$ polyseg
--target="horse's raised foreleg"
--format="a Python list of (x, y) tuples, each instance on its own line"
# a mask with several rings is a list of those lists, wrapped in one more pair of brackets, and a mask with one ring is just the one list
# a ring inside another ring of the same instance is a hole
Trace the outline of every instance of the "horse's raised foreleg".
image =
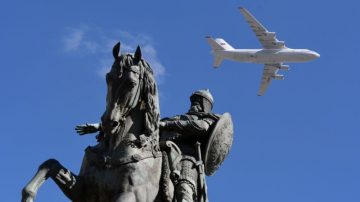
[(59, 187), (67, 197), (73, 201), (78, 201), (77, 198), (80, 198), (82, 187), (79, 177), (74, 174), (60, 164), (57, 160), (53, 159), (49, 159), (39, 166), (39, 168), (37, 172), (30, 182), (26, 185), (22, 191), (22, 202), (33, 202), (39, 188), (50, 176)]

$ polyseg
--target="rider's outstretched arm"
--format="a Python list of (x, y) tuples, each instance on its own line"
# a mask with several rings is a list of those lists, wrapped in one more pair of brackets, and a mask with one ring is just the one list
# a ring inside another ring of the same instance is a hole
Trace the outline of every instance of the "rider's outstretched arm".
[(78, 125), (75, 127), (76, 132), (80, 135), (83, 135), (93, 133), (100, 131), (101, 131), (101, 124), (99, 123), (84, 123), (86, 124)]

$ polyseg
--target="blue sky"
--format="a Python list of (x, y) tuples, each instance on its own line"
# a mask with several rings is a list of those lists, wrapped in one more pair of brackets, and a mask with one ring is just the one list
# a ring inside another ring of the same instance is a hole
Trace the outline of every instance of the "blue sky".
[[(231, 112), (235, 126), (235, 139), (230, 155), (216, 174), (208, 179), (210, 201), (283, 202), (356, 202), (360, 201), (360, 149), (359, 66), (360, 44), (358, 20), (360, 16), (358, 11), (359, 3), (353, 0), (335, 1), (287, 1), (283, 0), (233, 1), (210, 0), (206, 1), (102, 1), (50, 1), (2, 1), (0, 8), (0, 53), (1, 57), (0, 92), (0, 120), (2, 132), (2, 154), (1, 179), (2, 201), (19, 201), (21, 188), (30, 180), (40, 163), (49, 158), (55, 158), (77, 174), (80, 167), (84, 148), (95, 143), (94, 135), (81, 137), (75, 134), (74, 125), (86, 122), (97, 122), (105, 107), (105, 87), (104, 73), (112, 63), (111, 47), (118, 41), (122, 42), (124, 52), (133, 50), (139, 44), (143, 49), (144, 56), (156, 71), (160, 94), (161, 116), (165, 117), (186, 112), (189, 105), (188, 96), (198, 88), (209, 88), (215, 97), (215, 113)], [(265, 96), (257, 97), (262, 65), (224, 61), (219, 69), (212, 69), (213, 58), (204, 36), (222, 37), (233, 46), (239, 48), (257, 48), (261, 46), (239, 11), (238, 6), (246, 7), (268, 30), (277, 32), (278, 39), (286, 41), (287, 46), (293, 48), (307, 48), (319, 52), (322, 58), (306, 63), (290, 64), (291, 71), (285, 72), (285, 81), (273, 81)], [(41, 187), (36, 201), (68, 201), (50, 179)]]

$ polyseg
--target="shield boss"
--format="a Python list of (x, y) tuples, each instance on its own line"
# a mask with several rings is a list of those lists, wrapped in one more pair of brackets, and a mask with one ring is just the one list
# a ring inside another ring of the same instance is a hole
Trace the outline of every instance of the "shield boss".
[(211, 134), (210, 135), (204, 151), (204, 159), (205, 175), (209, 176), (213, 175), (223, 162), (228, 154), (233, 142), (233, 125), (230, 113), (224, 113), (220, 118), (216, 124)]

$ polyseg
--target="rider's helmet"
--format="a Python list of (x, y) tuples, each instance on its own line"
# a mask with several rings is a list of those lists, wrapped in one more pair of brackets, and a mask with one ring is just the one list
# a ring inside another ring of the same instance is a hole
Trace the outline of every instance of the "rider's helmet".
[(195, 102), (196, 101), (200, 101), (201, 106), (202, 104), (203, 112), (207, 113), (211, 111), (213, 107), (213, 103), (214, 101), (213, 97), (210, 92), (209, 89), (204, 89), (206, 90), (198, 90), (193, 93), (190, 97), (191, 103)]

